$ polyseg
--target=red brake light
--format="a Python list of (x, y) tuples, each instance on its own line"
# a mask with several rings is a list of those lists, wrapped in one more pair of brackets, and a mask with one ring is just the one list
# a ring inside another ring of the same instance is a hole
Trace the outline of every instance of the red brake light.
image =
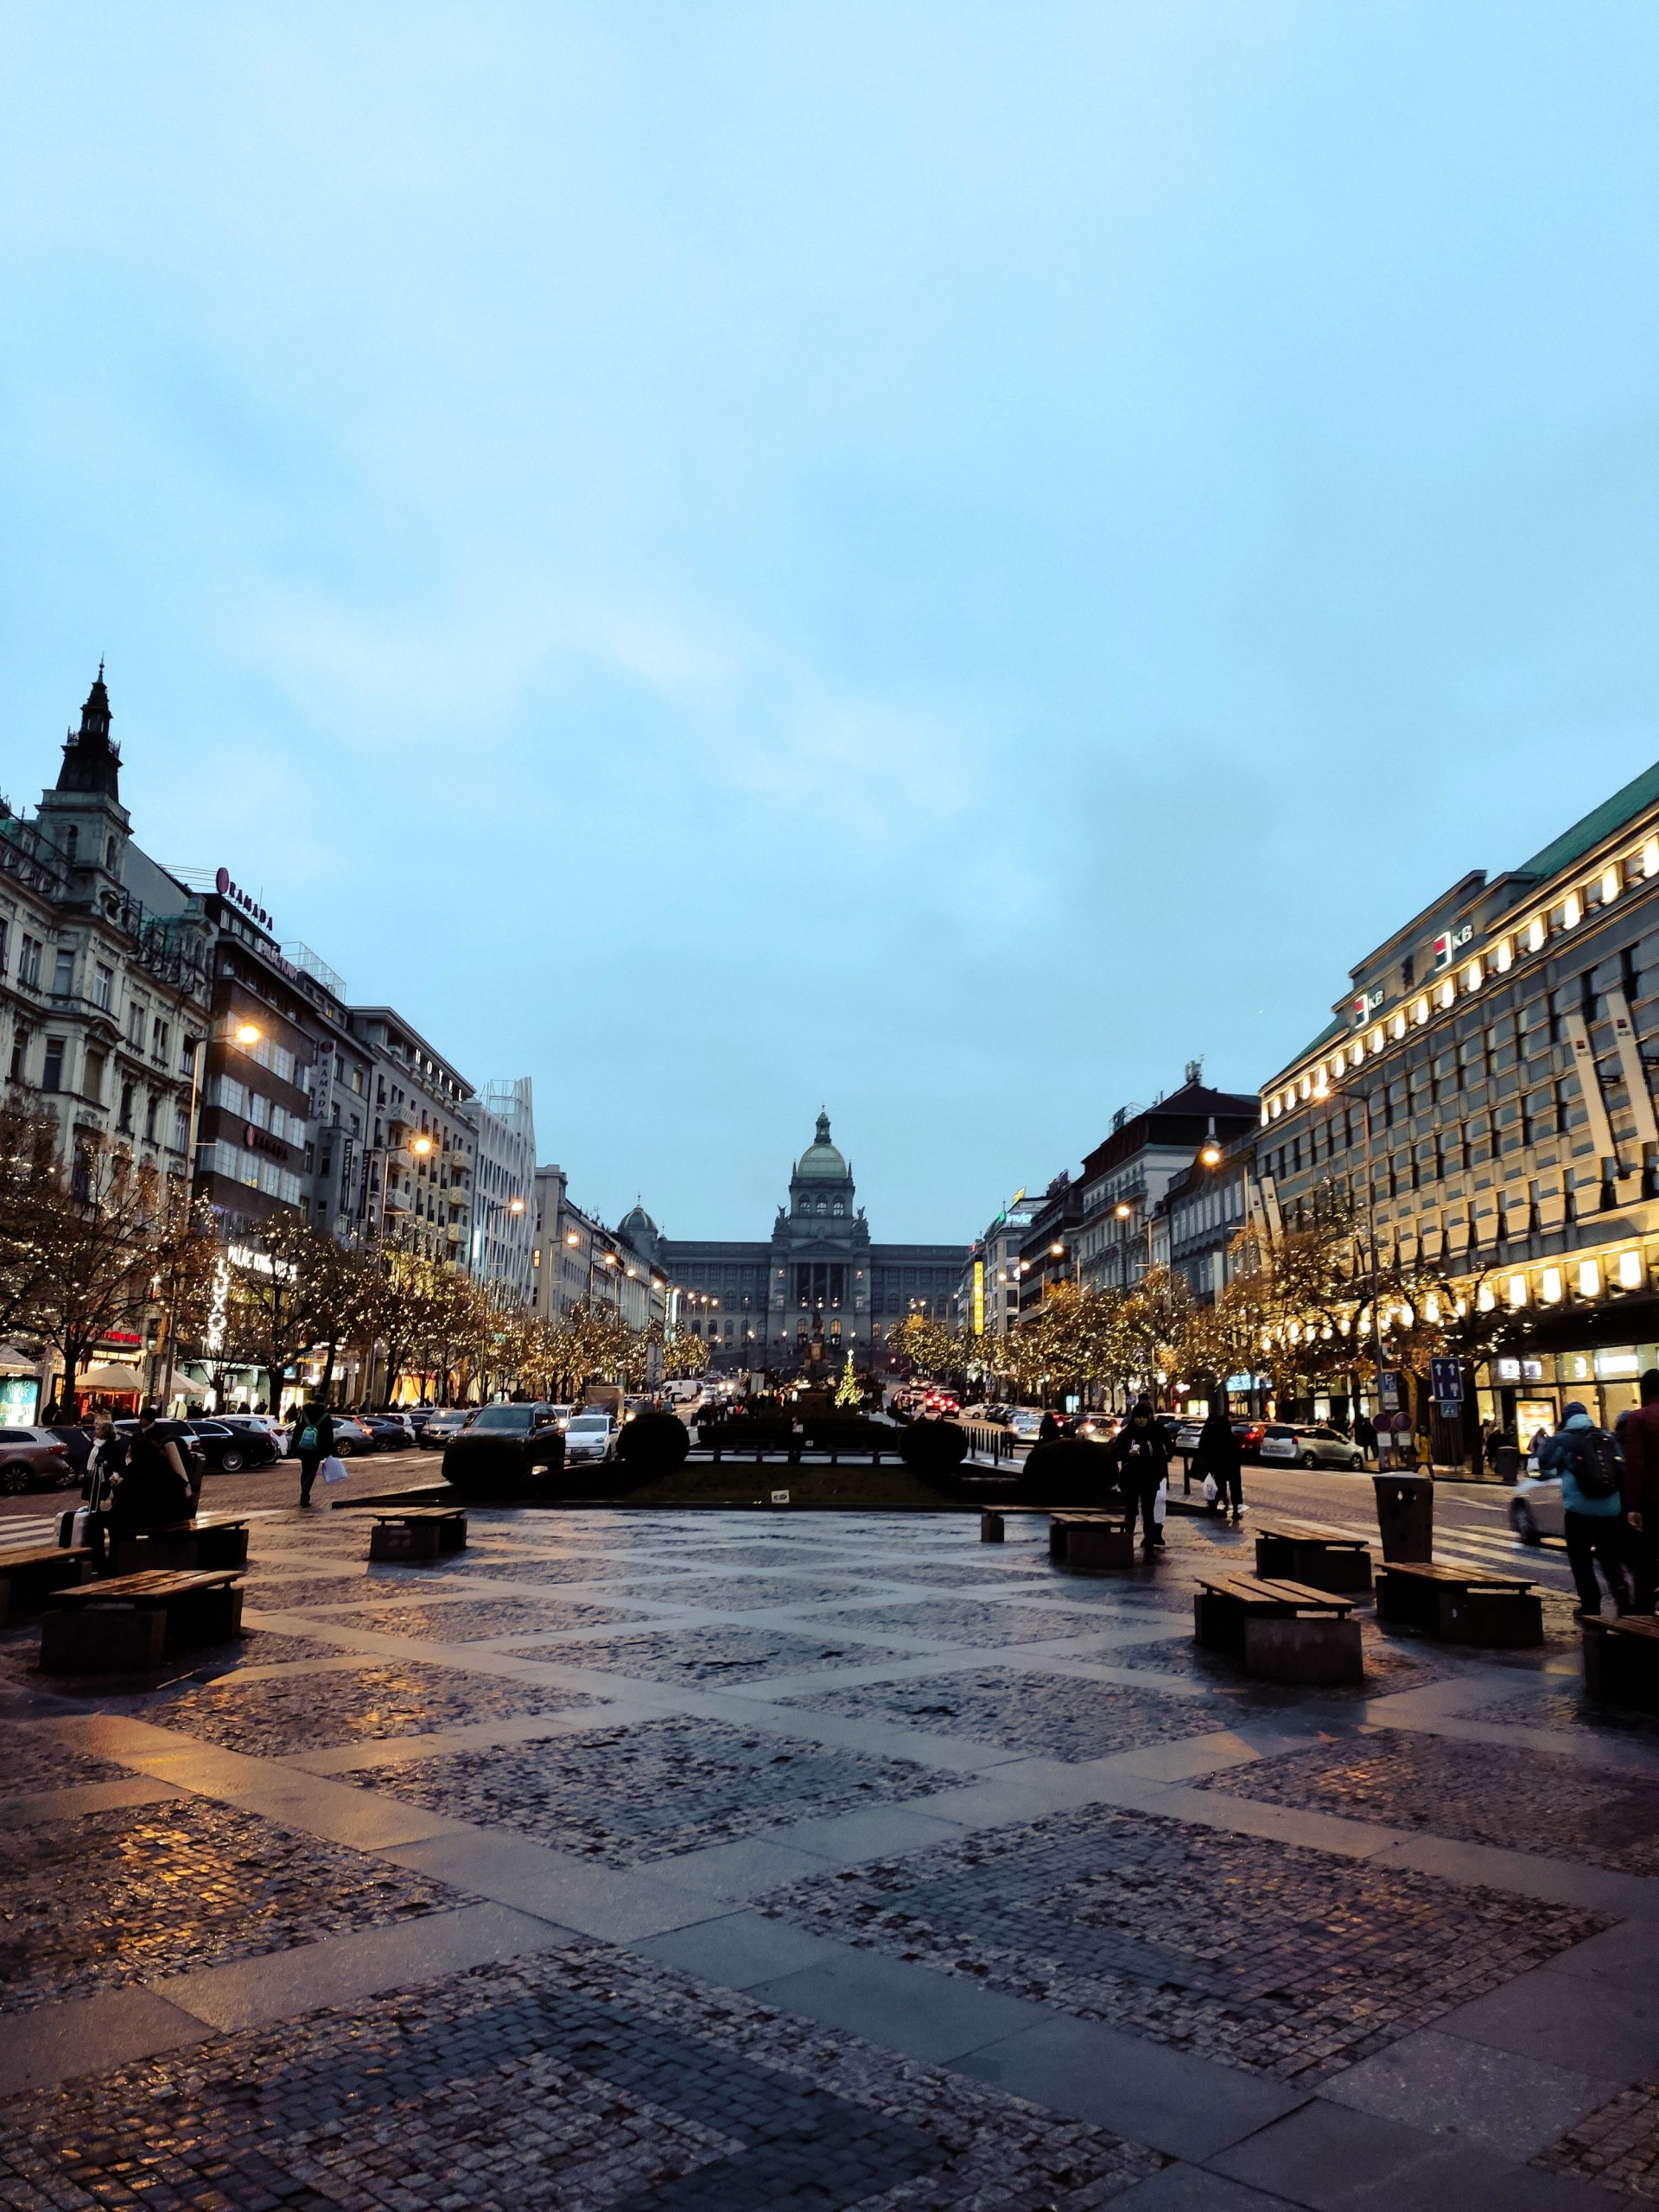
[(48, 1447), (50, 1452), (59, 1456), (67, 1456), (67, 1446), (60, 1442), (54, 1442)]

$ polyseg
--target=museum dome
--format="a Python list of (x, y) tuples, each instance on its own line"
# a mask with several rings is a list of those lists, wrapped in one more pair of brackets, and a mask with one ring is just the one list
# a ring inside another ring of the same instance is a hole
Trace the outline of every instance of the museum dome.
[(830, 1141), (830, 1125), (827, 1113), (822, 1111), (817, 1118), (815, 1141), (800, 1157), (796, 1171), (796, 1180), (819, 1182), (845, 1182), (851, 1179), (847, 1161), (837, 1147)]
[(658, 1226), (637, 1200), (635, 1205), (622, 1218), (619, 1224), (619, 1233), (632, 1237), (640, 1234), (653, 1238), (659, 1234)]

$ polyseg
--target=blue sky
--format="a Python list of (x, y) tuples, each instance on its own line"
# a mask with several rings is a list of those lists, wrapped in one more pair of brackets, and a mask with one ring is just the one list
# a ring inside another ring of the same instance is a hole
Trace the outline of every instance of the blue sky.
[(1202, 1052), (1211, 1080), (1251, 1089), (1319, 1027), (1353, 961), (1467, 867), (1510, 865), (1656, 757), (1657, 13), (1643, 4), (1022, 3), (460, 5), (49, 5), (0, 13), (1, 790), (30, 802), (104, 652), (138, 836), (161, 859), (231, 870), (367, 1001), (392, 1001), (472, 1077), (532, 1074), (541, 1151), (613, 1216), (640, 1192), (673, 1234), (761, 1234), (824, 1101), (880, 1236), (968, 1237), (1016, 1185), (1046, 1179)]

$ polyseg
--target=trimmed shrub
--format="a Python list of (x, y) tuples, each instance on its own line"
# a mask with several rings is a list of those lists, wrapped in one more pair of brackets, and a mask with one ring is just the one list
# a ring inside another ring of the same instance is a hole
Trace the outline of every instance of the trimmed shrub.
[(926, 1420), (912, 1423), (903, 1433), (899, 1448), (903, 1462), (908, 1470), (924, 1482), (950, 1484), (968, 1453), (969, 1441), (965, 1433), (955, 1425), (942, 1421)]
[(617, 1456), (632, 1473), (648, 1477), (671, 1471), (684, 1461), (690, 1444), (687, 1426), (675, 1414), (646, 1410), (623, 1425), (617, 1443)]
[(1116, 1471), (1105, 1446), (1084, 1438), (1065, 1437), (1033, 1446), (1019, 1475), (1022, 1497), (1032, 1503), (1052, 1506), (1116, 1508), (1122, 1504), (1122, 1493), (1116, 1479)]

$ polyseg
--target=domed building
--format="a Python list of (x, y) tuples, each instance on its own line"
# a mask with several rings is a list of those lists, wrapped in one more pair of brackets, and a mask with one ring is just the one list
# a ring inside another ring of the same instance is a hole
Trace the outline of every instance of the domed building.
[(680, 1324), (706, 1338), (717, 1367), (790, 1373), (803, 1365), (816, 1333), (836, 1364), (848, 1349), (866, 1366), (892, 1325), (915, 1310), (946, 1322), (955, 1319), (968, 1255), (965, 1246), (874, 1243), (863, 1209), (857, 1205), (852, 1166), (833, 1141), (828, 1112), (820, 1112), (812, 1140), (796, 1161), (767, 1243), (721, 1243), (664, 1238), (640, 1207), (620, 1227), (638, 1249), (645, 1233), (656, 1240), (649, 1255), (661, 1263), (677, 1293)]

